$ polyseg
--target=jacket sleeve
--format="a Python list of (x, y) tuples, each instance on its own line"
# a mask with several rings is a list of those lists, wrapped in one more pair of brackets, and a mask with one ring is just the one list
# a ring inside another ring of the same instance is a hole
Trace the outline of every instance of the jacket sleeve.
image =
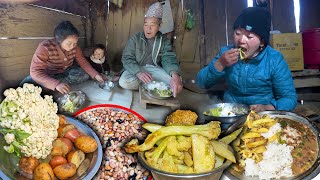
[(218, 80), (222, 78), (225, 74), (225, 71), (220, 71), (222, 72), (217, 71), (215, 67), (214, 68), (214, 64), (219, 58), (222, 54), (223, 50), (221, 49), (218, 55), (214, 58), (210, 64), (200, 70), (197, 74), (196, 82), (199, 87), (201, 88), (208, 89), (217, 83)]
[(46, 70), (48, 66), (47, 62), (49, 58), (48, 50), (40, 43), (35, 52), (32, 59), (30, 67), (30, 75), (34, 81), (43, 86), (49, 89), (54, 90), (59, 83), (60, 81), (49, 76), (46, 72)]
[(170, 76), (175, 72), (179, 74), (180, 74), (180, 67), (177, 60), (176, 55), (173, 51), (171, 43), (169, 39), (164, 36), (163, 37), (163, 45), (161, 49), (161, 64), (163, 68)]
[(87, 60), (83, 55), (81, 48), (78, 45), (76, 48), (76, 57), (75, 55), (76, 60), (81, 68), (94, 79), (94, 77), (98, 74), (99, 74), (90, 64)]
[(124, 67), (130, 74), (135, 75), (142, 70), (136, 59), (136, 44), (135, 39), (137, 38), (131, 37), (128, 41), (128, 42), (124, 50), (123, 49), (122, 57), (121, 61), (122, 61)]
[(275, 70), (275, 73), (273, 74), (272, 81), (273, 90), (275, 98), (275, 100), (272, 100), (271, 104), (275, 107), (276, 110), (281, 110), (292, 111), (295, 107), (297, 103), (297, 98), (296, 91), (293, 80), (291, 72), (287, 64), (282, 55), (278, 58), (281, 60), (277, 62), (280, 62), (274, 66)]

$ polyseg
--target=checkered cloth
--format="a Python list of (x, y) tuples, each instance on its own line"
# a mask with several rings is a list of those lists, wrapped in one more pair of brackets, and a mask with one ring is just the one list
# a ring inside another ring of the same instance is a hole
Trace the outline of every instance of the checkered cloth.
[(146, 14), (145, 13), (145, 17), (153, 17), (162, 18), (163, 14), (163, 8), (161, 4), (162, 3), (157, 2), (153, 4), (149, 7), (149, 8)]

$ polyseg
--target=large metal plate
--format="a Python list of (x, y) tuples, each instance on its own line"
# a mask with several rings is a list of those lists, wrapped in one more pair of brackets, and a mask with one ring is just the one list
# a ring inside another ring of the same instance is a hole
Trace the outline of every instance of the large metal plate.
[[(91, 162), (89, 167), (87, 171), (83, 175), (79, 177), (77, 177), (73, 178), (77, 180), (80, 179), (92, 179), (95, 175), (99, 169), (101, 164), (103, 155), (102, 148), (100, 141), (98, 137), (94, 131), (88, 126), (84, 123), (76, 119), (69, 117), (67, 117), (67, 122), (76, 126), (79, 131), (88, 135), (92, 137), (96, 140), (98, 144), (98, 148), (95, 152), (86, 154), (86, 157), (90, 159)], [(0, 167), (0, 179), (7, 180), (11, 180), (18, 179), (22, 177), (18, 171), (18, 167), (17, 165), (19, 162), (19, 158), (16, 156), (12, 154), (7, 153), (3, 148), (5, 144), (4, 136), (0, 135), (0, 162), (1, 160)]]
[[(317, 140), (318, 147), (320, 147), (319, 140), (319, 131), (317, 127), (309, 122), (307, 119), (297, 114), (291, 112), (281, 111), (264, 111), (257, 114), (261, 115), (266, 114), (270, 116), (272, 118), (277, 118), (275, 117), (289, 119), (294, 121), (302, 123), (309, 127), (314, 134)], [(318, 151), (318, 154), (317, 159), (313, 166), (308, 170), (300, 175), (288, 178), (280, 178), (283, 179), (304, 179), (308, 180), (313, 178), (317, 176), (319, 174), (320, 170), (320, 165), (319, 167), (320, 159), (320, 151)], [(225, 171), (225, 174), (229, 179), (234, 180), (258, 180), (258, 177), (248, 177), (235, 171), (231, 168), (230, 168)]]

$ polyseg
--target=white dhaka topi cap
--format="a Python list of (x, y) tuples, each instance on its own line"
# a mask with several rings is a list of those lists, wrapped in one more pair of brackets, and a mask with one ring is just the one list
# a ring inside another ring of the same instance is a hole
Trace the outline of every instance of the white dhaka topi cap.
[(162, 18), (163, 14), (163, 8), (160, 2), (155, 2), (157, 3), (152, 4), (149, 8), (146, 14), (145, 13), (145, 17), (151, 17)]

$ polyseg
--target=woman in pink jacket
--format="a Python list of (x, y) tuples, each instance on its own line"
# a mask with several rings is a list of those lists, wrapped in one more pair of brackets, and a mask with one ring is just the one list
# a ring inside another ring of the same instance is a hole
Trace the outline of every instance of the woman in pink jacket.
[[(79, 33), (72, 23), (68, 21), (64, 21), (57, 25), (54, 31), (54, 39), (44, 41), (40, 43), (33, 56), (30, 68), (30, 76), (24, 79), (21, 84), (28, 82), (34, 82), (45, 88), (55, 91), (55, 90), (63, 94), (67, 93), (71, 90), (69, 84), (85, 82), (90, 77), (100, 82), (104, 81), (102, 77), (88, 62), (83, 55), (81, 50), (77, 43), (78, 43)], [(80, 66), (79, 68), (74, 61)]]

